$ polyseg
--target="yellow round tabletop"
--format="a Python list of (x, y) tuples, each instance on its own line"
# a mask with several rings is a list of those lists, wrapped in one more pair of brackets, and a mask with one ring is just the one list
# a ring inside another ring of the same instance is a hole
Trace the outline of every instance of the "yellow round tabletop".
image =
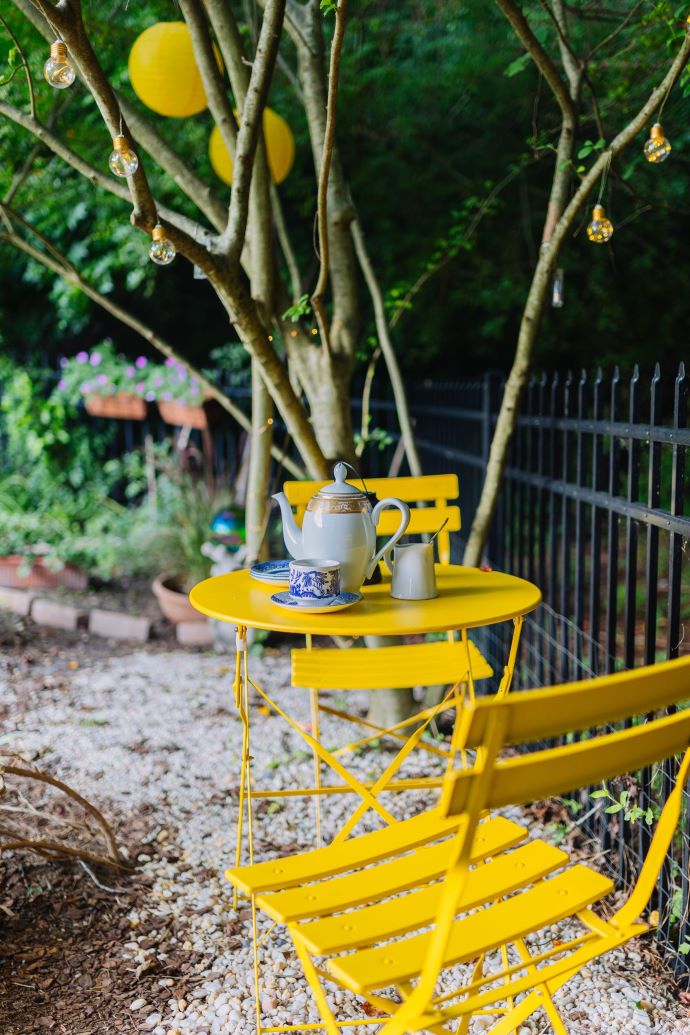
[(382, 584), (362, 588), (363, 599), (349, 608), (329, 614), (309, 614), (283, 609), (271, 602), (271, 596), (277, 589), (252, 578), (247, 569), (205, 579), (191, 590), (189, 598), (194, 608), (207, 616), (239, 626), (296, 634), (364, 636), (369, 635), (405, 635), (481, 627), (524, 615), (535, 609), (541, 601), (541, 592), (532, 583), (505, 573), (451, 565), (436, 565), (438, 596), (430, 600), (417, 601), (393, 599), (390, 595), (390, 576), (385, 575)]

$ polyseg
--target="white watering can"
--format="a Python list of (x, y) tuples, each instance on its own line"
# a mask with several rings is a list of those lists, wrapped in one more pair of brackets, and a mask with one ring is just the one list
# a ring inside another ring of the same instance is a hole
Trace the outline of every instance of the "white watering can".
[[(307, 505), (302, 528), (298, 527), (286, 495), (282, 492), (273, 495), (281, 509), (284, 538), (287, 551), (295, 559), (337, 560), (341, 565), (341, 591), (357, 592), (366, 578), (370, 577), (379, 561), (398, 541), (405, 533), (411, 517), (407, 504), (396, 498), (385, 498), (372, 507), (367, 494), (346, 481), (347, 465), (341, 462), (334, 466), (334, 482), (326, 485), (310, 499)], [(400, 525), (394, 535), (376, 553), (376, 527), (380, 513), (387, 507), (396, 507), (401, 513)]]

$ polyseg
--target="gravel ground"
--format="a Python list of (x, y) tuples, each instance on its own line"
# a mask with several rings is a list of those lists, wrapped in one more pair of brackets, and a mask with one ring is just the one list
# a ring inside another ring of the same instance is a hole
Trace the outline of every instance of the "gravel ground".
[[(30, 681), (21, 658), (0, 670), (0, 698), (6, 706), (0, 746), (25, 754), (72, 784), (117, 820), (145, 813), (149, 820), (148, 847), (136, 849), (136, 862), (147, 889), (128, 910), (129, 929), (111, 949), (121, 954), (130, 973), (149, 977), (122, 1007), (123, 1023), (89, 1028), (89, 1032), (151, 1032), (155, 1035), (241, 1035), (255, 1031), (249, 912), (233, 913), (231, 890), (221, 872), (233, 858), (241, 729), (231, 701), (231, 667), (216, 655), (171, 650), (104, 653), (90, 658), (76, 640), (32, 664)], [(613, 1033), (685, 1035), (690, 1031), (689, 1007), (678, 998), (649, 940), (641, 940), (591, 965), (560, 992), (558, 1002), (571, 1035), (609, 1035)], [(258, 785), (285, 788), (311, 781), (312, 761), (281, 719), (266, 714), (258, 696), (253, 702), (253, 772)], [(263, 1007), (272, 1025), (317, 1017), (287, 941), (277, 928), (266, 942)], [(284, 808), (265, 802), (256, 808), (255, 833), (259, 858), (313, 844), (313, 804), (294, 801)], [(288, 652), (270, 650), (250, 660), (252, 672), (303, 724), (309, 722), (306, 694), (290, 688)], [(377, 749), (360, 754), (353, 762), (361, 776), (380, 770), (390, 756)], [(323, 816), (326, 833), (349, 810), (345, 797), (330, 800)], [(526, 1035), (551, 1032), (551, 1026), (539, 1014), (520, 1030)], [(356, 1016), (356, 1005), (340, 992), (332, 992), (339, 1013)], [(326, 743), (336, 743), (336, 730), (326, 719), (322, 732)], [(39, 1026), (19, 1027), (11, 1035), (34, 1035)], [(407, 799), (407, 809), (418, 812), (423, 801)], [(483, 1018), (477, 1018), (470, 1032), (487, 1030)], [(53, 1029), (75, 1035), (79, 1029), (62, 1025)], [(401, 795), (390, 808), (402, 809)]]

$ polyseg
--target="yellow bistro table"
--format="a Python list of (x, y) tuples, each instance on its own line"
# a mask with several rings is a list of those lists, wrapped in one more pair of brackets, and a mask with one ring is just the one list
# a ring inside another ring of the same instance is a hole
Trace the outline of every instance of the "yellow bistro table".
[[(390, 576), (385, 575), (382, 584), (362, 588), (363, 599), (352, 607), (330, 614), (311, 614), (279, 608), (270, 599), (277, 588), (252, 579), (247, 569), (210, 578), (198, 584), (190, 593), (191, 604), (204, 615), (237, 626), (234, 697), (243, 726), (243, 737), (236, 861), (240, 865), (244, 806), (247, 801), (249, 856), (253, 862), (252, 798), (277, 797), (305, 794), (356, 793), (362, 800), (359, 808), (337, 838), (346, 837), (363, 813), (371, 808), (387, 823), (394, 819), (377, 798), (382, 790), (404, 789), (391, 783), (391, 776), (419, 740), (430, 719), (439, 710), (461, 702), (457, 695), (417, 716), (427, 718), (406, 741), (395, 762), (378, 781), (370, 785), (359, 780), (319, 741), (319, 730), (308, 731), (285, 712), (248, 674), (247, 627), (304, 636), (310, 645), (312, 636), (338, 637), (389, 636), (400, 637), (438, 632), (459, 633), (466, 647), (466, 666), (462, 674), (474, 694), (467, 630), (513, 620), (514, 630), (499, 693), (508, 692), (513, 675), (523, 617), (538, 606), (542, 598), (538, 588), (527, 581), (501, 572), (450, 565), (436, 565), (438, 596), (430, 600), (417, 601), (393, 599), (390, 594)], [(250, 733), (248, 691), (250, 686), (309, 744), (315, 756), (343, 780), (343, 784), (306, 789), (266, 791), (252, 789), (250, 767)], [(426, 777), (409, 783), (409, 788), (440, 784), (440, 779)]]

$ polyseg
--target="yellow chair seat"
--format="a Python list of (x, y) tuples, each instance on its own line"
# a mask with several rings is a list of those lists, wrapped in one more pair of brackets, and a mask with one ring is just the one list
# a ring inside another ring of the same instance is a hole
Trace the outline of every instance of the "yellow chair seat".
[[(372, 901), (405, 891), (442, 876), (448, 868), (452, 846), (450, 839), (415, 850), (403, 856), (396, 856), (366, 871), (366, 880), (362, 879), (361, 871), (276, 893), (259, 895), (256, 902), (276, 921), (289, 922), (308, 917), (312, 918), (354, 907), (366, 901)], [(477, 862), (524, 841), (527, 835), (522, 827), (502, 817), (498, 817), (480, 825), (473, 843), (473, 861)], [(349, 846), (349, 841), (332, 846), (330, 853), (333, 859), (337, 859), (343, 848)], [(370, 834), (356, 839), (365, 850)], [(361, 858), (358, 866), (377, 861), (370, 856)], [(316, 879), (305, 868), (304, 881)], [(397, 838), (392, 853), (397, 849)]]
[[(299, 925), (299, 932), (309, 952), (318, 955), (332, 954), (386, 940), (432, 924), (438, 908), (442, 885), (438, 882), (404, 896), (353, 911)], [(569, 860), (565, 852), (536, 839), (513, 851), (479, 865), (469, 874), (465, 888), (458, 904), (458, 911), (465, 912), (512, 893), (566, 865)], [(341, 881), (326, 881), (326, 887)], [(446, 861), (451, 856), (447, 850)]]
[[(381, 688), (401, 688), (421, 685), (452, 684), (466, 681), (468, 677), (466, 652), (463, 643), (445, 641), (369, 649), (365, 648), (351, 648), (347, 650), (316, 650), (296, 649), (291, 652), (292, 666), (292, 682), (293, 686), (327, 690), (345, 688), (352, 690), (361, 690)], [(493, 669), (470, 640), (469, 649), (473, 680), (484, 679), (493, 675)]]
[[(530, 889), (456, 921), (443, 958), (443, 967), (465, 962), (577, 913), (611, 892), (614, 886), (611, 880), (583, 865), (576, 865), (561, 874), (536, 884)], [(360, 993), (413, 979), (419, 975), (431, 942), (432, 933), (428, 932), (395, 943), (362, 950), (353, 954), (328, 961), (326, 967), (330, 974), (351, 991)]]
[[(448, 835), (458, 828), (458, 819), (443, 817), (438, 809), (433, 809), (406, 820), (359, 837), (296, 855), (247, 866), (227, 869), (226, 878), (245, 894), (254, 895), (264, 892), (288, 888), (329, 877), (403, 853)], [(480, 858), (490, 851), (500, 850), (503, 845), (517, 843), (526, 836), (522, 828), (516, 824), (499, 817), (478, 829), (476, 841)]]

